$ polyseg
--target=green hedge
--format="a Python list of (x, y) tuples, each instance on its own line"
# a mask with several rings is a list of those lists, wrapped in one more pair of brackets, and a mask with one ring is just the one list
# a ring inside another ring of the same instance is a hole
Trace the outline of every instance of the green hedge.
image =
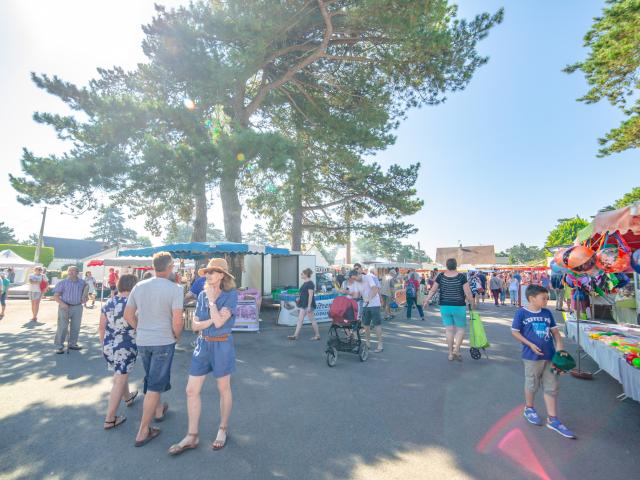
[[(19, 245), (13, 244), (0, 244), (0, 251), (7, 249), (11, 250), (15, 253), (27, 260), (33, 261), (34, 259), (36, 247), (34, 246)], [(44, 245), (41, 249), (40, 258), (40, 262), (46, 267), (53, 261), (54, 255), (54, 247), (44, 247)]]

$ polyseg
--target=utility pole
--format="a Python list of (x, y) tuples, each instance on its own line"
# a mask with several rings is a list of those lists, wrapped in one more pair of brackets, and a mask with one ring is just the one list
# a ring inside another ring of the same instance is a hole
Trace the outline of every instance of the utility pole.
[(43, 241), (43, 236), (46, 217), (47, 208), (45, 205), (43, 212), (42, 220), (36, 248), (34, 258), (34, 263), (39, 263), (40, 259), (41, 250)]

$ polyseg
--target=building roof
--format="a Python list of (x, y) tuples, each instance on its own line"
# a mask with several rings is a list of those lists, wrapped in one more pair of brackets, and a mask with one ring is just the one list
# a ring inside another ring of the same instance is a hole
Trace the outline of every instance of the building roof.
[(54, 237), (43, 236), (43, 245), (45, 246), (54, 248), (54, 258), (59, 259), (82, 259), (104, 250), (104, 243), (92, 240), (83, 240)]
[(437, 248), (436, 255), (436, 262), (442, 264), (446, 264), (446, 260), (450, 258), (456, 258), (458, 265), (466, 264), (470, 265), (489, 264), (496, 264), (495, 249), (493, 245), (488, 245), (486, 246), (465, 246), (453, 247)]

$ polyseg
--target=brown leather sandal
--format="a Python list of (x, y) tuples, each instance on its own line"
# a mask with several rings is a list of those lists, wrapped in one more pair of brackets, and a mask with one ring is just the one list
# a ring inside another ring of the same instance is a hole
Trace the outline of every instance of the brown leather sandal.
[(193, 442), (182, 445), (180, 443), (172, 445), (171, 446), (168, 451), (168, 455), (175, 456), (182, 454), (184, 451), (197, 448), (199, 444), (199, 437), (197, 433), (187, 433), (186, 437), (190, 437), (194, 438)]
[(161, 432), (162, 431), (158, 428), (154, 427), (149, 427), (148, 429), (148, 433), (147, 437), (143, 440), (139, 441), (136, 441), (134, 445), (136, 447), (140, 447), (145, 445), (151, 441), (158, 436)]
[(112, 429), (120, 425), (126, 421), (126, 416), (116, 416), (113, 421), (104, 421), (104, 429), (107, 430)]
[(130, 407), (133, 406), (134, 403), (136, 398), (137, 397), (139, 392), (137, 390), (130, 394), (129, 398), (125, 399), (124, 399), (126, 407)]
[(228, 441), (229, 435), (228, 431), (226, 426), (220, 426), (219, 428), (219, 432), (220, 430), (225, 432), (225, 438), (224, 442), (220, 441), (216, 439), (212, 442), (212, 449), (217, 451), (223, 449), (226, 445)]

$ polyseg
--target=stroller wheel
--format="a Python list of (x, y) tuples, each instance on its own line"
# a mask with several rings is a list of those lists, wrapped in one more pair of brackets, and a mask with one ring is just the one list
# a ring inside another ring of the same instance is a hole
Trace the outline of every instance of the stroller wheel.
[(481, 358), (481, 353), (479, 349), (477, 348), (471, 347), (470, 350), (470, 354), (472, 358), (472, 359), (477, 360)]
[(332, 347), (326, 350), (326, 358), (327, 364), (329, 367), (333, 367), (336, 365), (338, 353), (335, 347)]
[(362, 343), (359, 350), (358, 354), (361, 362), (365, 362), (368, 358), (369, 354), (369, 349), (366, 344), (367, 343)]

